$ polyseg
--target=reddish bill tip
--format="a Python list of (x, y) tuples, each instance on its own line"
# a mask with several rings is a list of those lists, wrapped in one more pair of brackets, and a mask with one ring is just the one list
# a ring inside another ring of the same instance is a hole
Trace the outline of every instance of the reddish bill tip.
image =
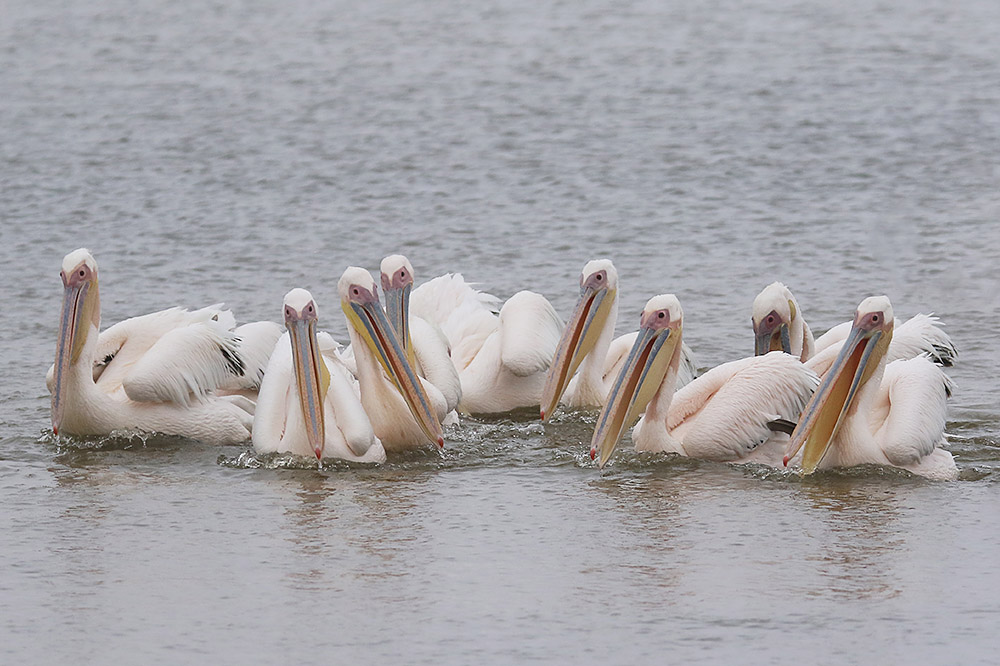
[(790, 457), (786, 455), (783, 459), (783, 466), (787, 467), (788, 463), (789, 463)]
[(54, 425), (53, 429), (54, 435), (58, 436), (58, 427), (55, 427)]
[(444, 442), (443, 437), (438, 436), (437, 443), (439, 447), (440, 448), (444, 449)]
[(314, 449), (315, 454), (318, 460), (322, 460), (322, 449)]
[(545, 418), (545, 412), (546, 411), (542, 410), (540, 412), (540, 417), (543, 421)]
[(592, 460), (596, 459), (596, 448), (591, 448), (590, 452), (590, 456)]

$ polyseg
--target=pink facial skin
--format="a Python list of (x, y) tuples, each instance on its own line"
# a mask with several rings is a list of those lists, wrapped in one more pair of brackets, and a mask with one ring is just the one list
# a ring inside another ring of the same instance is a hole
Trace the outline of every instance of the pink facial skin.
[(85, 263), (80, 263), (68, 276), (64, 271), (60, 271), (60, 276), (64, 287), (77, 287), (88, 281), (93, 279), (93, 274), (91, 270)]
[(297, 312), (290, 306), (285, 306), (284, 316), (286, 324), (295, 321), (313, 321), (317, 320), (317, 310), (314, 301), (310, 301), (303, 309), (301, 312)]
[(646, 328), (654, 330), (661, 330), (667, 328), (675, 329), (679, 327), (681, 321), (677, 320), (672, 321), (669, 310), (667, 309), (663, 309), (650, 312), (644, 312), (641, 317), (640, 324), (640, 328)]
[(400, 289), (413, 284), (413, 278), (405, 267), (401, 267), (390, 277), (383, 273), (381, 279), (383, 290), (387, 291), (391, 289)]
[(607, 284), (607, 271), (602, 270), (589, 275), (585, 281), (583, 276), (581, 276), (581, 288), (585, 289), (589, 288), (594, 289), (604, 288)]
[(377, 287), (373, 287), (372, 291), (358, 284), (352, 284), (349, 289), (349, 297), (350, 301), (362, 305), (366, 305), (374, 303), (378, 305), (379, 301)]

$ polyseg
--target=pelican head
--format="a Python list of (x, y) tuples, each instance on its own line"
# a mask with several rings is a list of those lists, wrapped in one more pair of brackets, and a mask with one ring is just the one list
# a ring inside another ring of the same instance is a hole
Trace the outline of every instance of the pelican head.
[(300, 404), (310, 444), (318, 459), (322, 458), (325, 442), (324, 404), (330, 382), (329, 371), (320, 353), (317, 337), (318, 309), (312, 295), (306, 289), (296, 288), (285, 294), (283, 305), (285, 326), (289, 333), (293, 356), (293, 363)]
[(583, 360), (594, 348), (608, 321), (617, 297), (618, 275), (613, 263), (606, 259), (588, 261), (580, 275), (580, 296), (569, 322), (565, 328), (552, 363), (549, 368), (541, 399), (541, 420), (546, 420), (554, 411), (574, 374)]
[(51, 420), (54, 433), (58, 434), (65, 408), (67, 377), (70, 367), (78, 362), (88, 339), (92, 325), (98, 331), (100, 326), (100, 310), (97, 262), (88, 250), (81, 248), (66, 255), (63, 260), (60, 275), (64, 290), (55, 363), (54, 387), (51, 405)]
[(881, 364), (892, 338), (894, 317), (891, 304), (887, 296), (868, 297), (859, 305), (854, 317), (852, 328), (835, 361), (807, 405), (791, 437), (784, 461), (785, 466), (803, 445), (802, 468), (805, 474), (814, 472), (827, 452), (860, 389), (872, 376)]
[(385, 307), (388, 318), (408, 354), (408, 359), (412, 365), (414, 361), (409, 328), (408, 313), (409, 299), (414, 279), (414, 274), (412, 265), (404, 255), (394, 254), (383, 259), (380, 266), (382, 287), (385, 294)]
[(679, 301), (673, 294), (655, 296), (648, 301), (641, 315), (639, 334), (609, 394), (607, 402), (600, 415), (592, 438), (591, 457), (599, 455), (598, 464), (602, 468), (610, 458), (625, 430), (636, 421), (659, 390), (669, 370), (676, 372), (680, 362), (683, 314)]
[(428, 396), (407, 357), (399, 338), (387, 319), (379, 300), (377, 286), (369, 271), (358, 267), (348, 267), (337, 284), (342, 306), (351, 328), (363, 341), (402, 396), (418, 425), (431, 442), (443, 447), (442, 431)]
[(774, 282), (763, 289), (754, 300), (752, 312), (752, 320), (755, 337), (755, 355), (762, 355), (772, 351), (782, 351), (792, 355), (790, 331), (793, 322), (799, 315), (795, 299), (788, 288), (780, 282)]

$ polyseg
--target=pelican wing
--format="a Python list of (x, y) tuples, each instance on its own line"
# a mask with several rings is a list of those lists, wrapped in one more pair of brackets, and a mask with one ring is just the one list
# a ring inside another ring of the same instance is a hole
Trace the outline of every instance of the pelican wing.
[(828, 348), (833, 347), (839, 352), (840, 347), (847, 338), (851, 330), (853, 323), (852, 321), (847, 321), (833, 327), (814, 341), (814, 354), (818, 354)]
[(490, 294), (476, 289), (474, 285), (465, 281), (463, 275), (450, 273), (432, 279), (413, 290), (410, 297), (410, 316), (417, 316), (442, 327), (455, 311), (471, 306), (495, 314), (499, 311), (500, 299)]
[(838, 343), (827, 345), (806, 361), (804, 365), (821, 377), (827, 373), (839, 354), (843, 341)]
[[(926, 354), (933, 362), (943, 366), (952, 366), (957, 356), (957, 350), (950, 338), (942, 329), (943, 324), (933, 315), (918, 314), (902, 323), (895, 319), (893, 336), (886, 355), (887, 362), (910, 359)], [(852, 322), (846, 322), (833, 328), (816, 341), (817, 353), (806, 362), (807, 366), (821, 376), (825, 375), (836, 358), (851, 328)]]
[(895, 327), (887, 358), (888, 362), (896, 360), (913, 358), (926, 353), (933, 362), (943, 366), (952, 366), (957, 357), (957, 349), (947, 333), (942, 330), (943, 323), (934, 315), (917, 314), (902, 324)]
[(263, 378), (270, 356), (283, 331), (281, 326), (276, 323), (267, 321), (261, 321), (242, 325), (234, 331), (240, 355), (246, 366), (243, 375), (231, 374), (219, 388), (226, 390), (244, 390), (257, 391)]
[(452, 360), (457, 370), (466, 368), (482, 347), (486, 339), (498, 328), (499, 298), (478, 290), (471, 284), (466, 282), (461, 274), (447, 274), (433, 279), (414, 289), (410, 298), (410, 318), (417, 317), (439, 327), (447, 339), (450, 347)]
[(448, 412), (455, 410), (461, 398), (461, 385), (458, 372), (452, 361), (447, 338), (438, 327), (421, 318), (411, 317), (410, 322), (411, 337), (420, 373), (444, 395)]
[(886, 456), (893, 465), (904, 467), (914, 465), (946, 441), (944, 436), (947, 408), (947, 397), (951, 391), (951, 382), (944, 372), (923, 355), (912, 359), (894, 361), (887, 365), (870, 418), (870, 425)]
[[(359, 395), (355, 387), (356, 381), (345, 365), (337, 358), (323, 355), (330, 375), (330, 379), (325, 408), (331, 410), (334, 418), (329, 420), (328, 424), (334, 424), (339, 430), (351, 452), (359, 457), (365, 455), (371, 447), (379, 443), (374, 433), (370, 420), (361, 404)], [(329, 431), (327, 437), (331, 437)]]
[(668, 411), (667, 426), (673, 437), (681, 441), (689, 456), (724, 461), (739, 460), (775, 436), (767, 423), (777, 418), (795, 420), (819, 383), (819, 378), (795, 358), (782, 352), (772, 352), (763, 356), (747, 358), (717, 366), (676, 392)]
[(99, 388), (111, 394), (121, 387), (125, 377), (129, 374), (134, 364), (144, 357), (163, 335), (173, 330), (197, 323), (215, 321), (227, 330), (235, 327), (235, 320), (231, 312), (223, 309), (221, 303), (194, 311), (176, 307), (124, 320), (108, 328), (99, 335), (95, 355), (94, 378)]
[(504, 367), (517, 376), (523, 377), (546, 371), (551, 363), (559, 342), (564, 324), (548, 300), (539, 294), (529, 291), (522, 291), (515, 294), (504, 304), (499, 316), (499, 325), (501, 333), (501, 361)]
[[(280, 336), (270, 356), (260, 388), (255, 409), (252, 434), (253, 447), (259, 452), (266, 453), (282, 450), (281, 444), (286, 430), (288, 417), (292, 409), (301, 409), (297, 403), (292, 388), (295, 383), (290, 337), (287, 332)], [(308, 448), (302, 454), (308, 456)]]
[(244, 377), (248, 366), (241, 353), (237, 336), (218, 321), (210, 320), (174, 329), (161, 336), (132, 366), (121, 382), (126, 394), (133, 400), (143, 402), (171, 402), (187, 406), (193, 396), (196, 400), (223, 385), (233, 377)]

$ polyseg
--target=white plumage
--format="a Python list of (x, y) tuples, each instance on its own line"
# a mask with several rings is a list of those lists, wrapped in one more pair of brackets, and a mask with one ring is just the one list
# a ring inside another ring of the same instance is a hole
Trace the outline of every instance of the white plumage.
[(943, 448), (947, 442), (944, 432), (951, 384), (944, 372), (925, 356), (889, 362), (892, 347), (894, 323), (891, 304), (886, 296), (867, 298), (860, 304), (849, 332), (836, 359), (831, 364), (819, 389), (806, 407), (792, 436), (786, 456), (793, 465), (801, 465), (806, 474), (818, 469), (873, 464), (896, 466), (932, 479), (949, 480), (957, 478), (958, 473), (952, 454)]
[(819, 382), (818, 377), (804, 368), (801, 363), (787, 354), (773, 352), (764, 356), (747, 358), (723, 364), (709, 371), (675, 393), (668, 409), (664, 429), (642, 428), (642, 419), (633, 431), (633, 441), (639, 451), (673, 451), (690, 457), (729, 462), (757, 462), (780, 467), (788, 435), (772, 430), (768, 423), (780, 419), (795, 419)]
[(411, 313), (437, 325), (450, 342), (452, 360), (459, 373), (462, 397), (458, 409), (465, 413), (500, 413), (523, 407), (538, 406), (547, 371), (558, 343), (562, 322), (549, 302), (542, 295), (529, 291), (518, 292), (506, 301), (497, 315), (495, 308), (500, 299), (475, 289), (459, 274), (448, 274), (433, 279), (413, 290), (410, 303)]
[[(886, 362), (910, 359), (924, 355), (934, 363), (947, 367), (952, 366), (957, 358), (957, 349), (947, 333), (940, 327), (945, 326), (937, 316), (920, 313), (901, 323), (896, 318), (892, 340), (887, 351)], [(835, 326), (815, 341), (815, 353), (806, 363), (821, 376), (827, 372), (840, 350), (852, 327), (852, 322), (848, 321)]]
[[(781, 349), (799, 358), (822, 377), (828, 370), (852, 328), (852, 321), (840, 323), (815, 340), (792, 293), (779, 281), (765, 287), (754, 301), (752, 320), (757, 339), (756, 353)], [(895, 321), (895, 330), (888, 352), (888, 361), (913, 358), (925, 354), (936, 363), (951, 367), (957, 357), (956, 347), (942, 327), (943, 323), (934, 315), (918, 314), (903, 322)]]
[[(116, 431), (143, 431), (186, 436), (210, 442), (231, 443), (248, 440), (252, 423), (253, 403), (239, 396), (223, 397), (218, 393), (225, 385), (238, 385), (249, 373), (257, 374), (259, 360), (245, 358), (241, 338), (231, 330), (234, 321), (231, 313), (217, 305), (192, 312), (174, 308), (122, 321), (98, 335), (100, 320), (97, 265), (89, 251), (81, 249), (71, 253), (63, 260), (64, 306), (56, 364), (48, 372), (47, 383), (53, 396), (53, 429), (67, 434), (101, 435)], [(264, 324), (255, 330), (264, 338), (273, 334), (276, 324)]]
[(725, 462), (758, 462), (780, 466), (787, 435), (773, 431), (768, 424), (777, 419), (795, 419), (819, 382), (818, 378), (795, 358), (780, 352), (742, 359), (716, 367), (675, 392), (676, 380), (680, 364), (683, 314), (677, 298), (669, 294), (651, 298), (644, 309), (637, 339), (599, 418), (592, 445), (592, 456), (600, 452), (602, 465), (608, 460), (624, 430), (638, 414), (643, 413), (631, 434), (636, 451), (665, 452)]
[(446, 424), (453, 425), (458, 423), (457, 409), (462, 395), (459, 373), (452, 360), (449, 341), (437, 324), (410, 312), (411, 289), (416, 277), (413, 268), (406, 256), (395, 254), (383, 259), (380, 266), (382, 284), (386, 301), (386, 315), (406, 349), (412, 347), (412, 357), (417, 373), (440, 390), (445, 400), (448, 414), (445, 419)]
[[(609, 391), (639, 333), (634, 332), (613, 338), (618, 312), (618, 274), (611, 260), (602, 259), (589, 261), (582, 270), (579, 281), (581, 294), (568, 323), (564, 328), (555, 357), (549, 371), (542, 399), (542, 419), (546, 419), (559, 403), (570, 407), (583, 408), (601, 407), (606, 403)], [(682, 356), (677, 379), (679, 387), (694, 379), (696, 368), (691, 350), (682, 342)]]
[(341, 306), (348, 320), (348, 328), (360, 390), (360, 398), (376, 435), (388, 452), (423, 447), (428, 441), (443, 448), (444, 442), (441, 432), (441, 422), (447, 414), (447, 402), (442, 392), (427, 380), (418, 376), (407, 359), (403, 345), (387, 320), (378, 297), (375, 283), (368, 271), (358, 267), (347, 267), (338, 284)]
[[(293, 350), (292, 334), (288, 331), (280, 337), (271, 355), (260, 391), (254, 418), (253, 447), (260, 453), (285, 452), (308, 457), (335, 458), (361, 462), (384, 462), (385, 450), (375, 435), (369, 419), (360, 401), (355, 380), (338, 355), (339, 345), (327, 332), (315, 333), (317, 309), (311, 295), (304, 289), (294, 289), (285, 296), (286, 322), (290, 329), (299, 326), (297, 333), (304, 339), (296, 341), (306, 353), (297, 355)], [(315, 371), (315, 396), (303, 396), (299, 390), (310, 378), (301, 376)], [(317, 361), (323, 363), (326, 371), (325, 387), (322, 372), (311, 366)], [(310, 439), (310, 429), (317, 429), (316, 449)], [(307, 319), (304, 314), (309, 305), (313, 306)]]

